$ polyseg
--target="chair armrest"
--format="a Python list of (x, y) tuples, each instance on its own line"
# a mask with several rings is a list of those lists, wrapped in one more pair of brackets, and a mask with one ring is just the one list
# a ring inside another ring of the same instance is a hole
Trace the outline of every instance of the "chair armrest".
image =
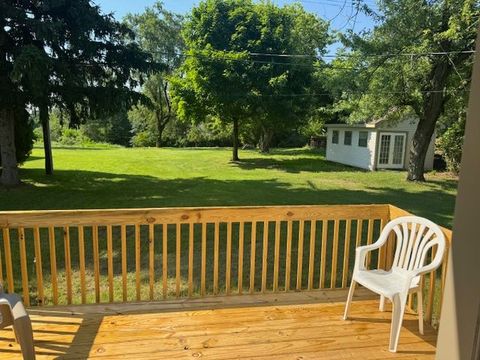
[(378, 239), (375, 243), (367, 245), (357, 247), (356, 250), (354, 272), (364, 270), (366, 269), (365, 264), (366, 257), (368, 253), (381, 247), (385, 244), (389, 236), (389, 232), (383, 231)]
[(377, 243), (374, 243), (374, 244), (362, 246), (356, 248), (355, 256), (355, 260), (354, 271), (359, 271), (364, 270), (366, 269), (365, 265), (366, 259), (367, 254), (372, 251), (382, 246), (382, 245), (377, 246)]

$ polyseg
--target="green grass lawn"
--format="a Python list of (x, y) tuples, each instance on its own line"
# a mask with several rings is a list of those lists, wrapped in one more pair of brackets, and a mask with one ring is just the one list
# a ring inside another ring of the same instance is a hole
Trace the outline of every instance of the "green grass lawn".
[(173, 149), (100, 147), (94, 148), (80, 148), (54, 147), (55, 176), (45, 176), (43, 169), (43, 150), (36, 146), (31, 157), (21, 168), (20, 173), (25, 185), (13, 190), (0, 189), (0, 210), (151, 207), (234, 205), (328, 204), (355, 204), (390, 203), (422, 216), (428, 217), (442, 225), (451, 227), (457, 182), (441, 174), (428, 174), (426, 184), (405, 182), (406, 172), (388, 171), (369, 172), (325, 161), (323, 153), (301, 149), (275, 150), (269, 155), (260, 154), (256, 151), (241, 151), (241, 163), (230, 163), (230, 149), (219, 148), (197, 149)]

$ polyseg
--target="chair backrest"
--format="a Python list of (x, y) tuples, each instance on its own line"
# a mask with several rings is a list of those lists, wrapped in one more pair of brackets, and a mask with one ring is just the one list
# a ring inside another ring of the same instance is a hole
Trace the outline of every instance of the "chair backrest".
[[(444, 234), (438, 225), (427, 219), (415, 216), (406, 216), (397, 218), (389, 222), (382, 231), (382, 236), (387, 236), (393, 231), (396, 235), (396, 248), (392, 268), (400, 268), (409, 271), (431, 271), (439, 267), (443, 259), (446, 243)], [(435, 255), (427, 259), (428, 252), (433, 249), (437, 245)], [(430, 260), (427, 265), (426, 260)]]

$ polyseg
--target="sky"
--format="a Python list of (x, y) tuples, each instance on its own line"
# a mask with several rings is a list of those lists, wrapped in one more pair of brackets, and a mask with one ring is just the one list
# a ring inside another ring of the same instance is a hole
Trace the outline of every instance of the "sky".
[[(355, 9), (352, 8), (352, 0), (300, 0), (299, 2), (303, 5), (305, 9), (318, 15), (322, 18), (331, 21), (331, 29), (342, 31), (352, 29), (356, 32), (373, 27), (373, 23), (371, 19), (361, 13), (355, 16)], [(145, 8), (155, 3), (155, 0), (94, 0), (95, 3), (99, 5), (104, 12), (108, 13), (112, 12), (119, 21), (128, 13), (141, 13)], [(172, 12), (183, 14), (187, 14), (200, 0), (164, 0), (163, 2), (166, 9)], [(274, 0), (278, 5), (282, 5), (295, 2), (295, 0)], [(336, 43), (329, 47), (328, 52), (333, 54), (341, 44)], [(371, 6), (375, 0), (362, 0)]]

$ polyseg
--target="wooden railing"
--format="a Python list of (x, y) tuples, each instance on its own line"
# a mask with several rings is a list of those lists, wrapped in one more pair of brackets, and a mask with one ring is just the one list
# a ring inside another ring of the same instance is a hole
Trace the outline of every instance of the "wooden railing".
[[(3, 252), (0, 256), (0, 279), (9, 292), (19, 292), (28, 306), (155, 300), (223, 294), (228, 295), (234, 294), (345, 288), (349, 285), (354, 259), (355, 247), (375, 241), (384, 225), (391, 219), (408, 213), (391, 205), (353, 205), (349, 206), (292, 206), (91, 210), (38, 211), (0, 212), (1, 239)], [(446, 260), (439, 276), (434, 272), (426, 280), (426, 318), (432, 323), (440, 305), (446, 266)], [(387, 268), (391, 263), (394, 240), (368, 258), (369, 266)], [(452, 235), (445, 229), (448, 239)], [(412, 299), (410, 305), (415, 307)]]

